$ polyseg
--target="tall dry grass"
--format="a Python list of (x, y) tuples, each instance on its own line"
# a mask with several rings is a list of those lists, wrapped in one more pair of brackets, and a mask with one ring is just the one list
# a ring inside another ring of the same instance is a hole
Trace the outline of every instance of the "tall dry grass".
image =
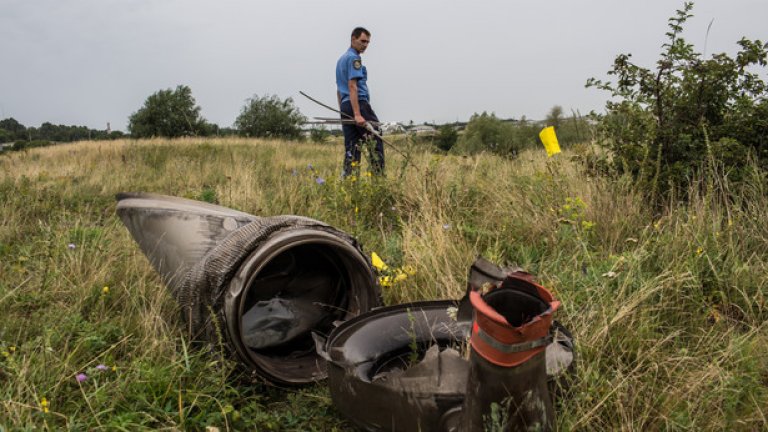
[[(386, 303), (462, 296), (468, 267), (479, 254), (501, 264), (516, 263), (534, 274), (564, 302), (557, 318), (573, 331), (578, 351), (578, 369), (569, 393), (558, 404), (558, 424), (561, 430), (760, 430), (768, 427), (768, 331), (765, 324), (768, 313), (768, 215), (764, 172), (743, 185), (731, 185), (723, 174), (691, 183), (690, 202), (670, 202), (663, 211), (648, 204), (630, 183), (588, 176), (567, 152), (548, 160), (543, 151), (529, 151), (512, 160), (489, 155), (466, 157), (437, 155), (416, 147), (408, 147), (409, 161), (389, 150), (386, 179), (365, 176), (340, 180), (341, 146), (239, 139), (183, 139), (76, 143), (0, 156), (0, 291), (0, 424), (10, 429), (201, 429), (208, 425), (237, 430), (341, 430), (349, 427), (334, 411), (324, 386), (285, 391), (238, 381), (228, 360), (190, 350), (174, 322), (175, 308), (160, 281), (114, 214), (114, 194), (123, 191), (145, 191), (205, 200), (258, 215), (297, 214), (320, 219), (352, 234), (394, 268), (409, 268), (408, 278), (383, 289)], [(82, 372), (90, 377), (79, 384), (75, 377)]]

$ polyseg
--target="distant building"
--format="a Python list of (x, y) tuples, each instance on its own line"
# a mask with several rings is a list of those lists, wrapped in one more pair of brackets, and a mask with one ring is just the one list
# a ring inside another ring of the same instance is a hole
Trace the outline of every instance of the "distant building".
[(395, 122), (385, 122), (380, 125), (383, 134), (388, 134), (405, 133), (405, 128), (401, 123)]
[(413, 126), (408, 129), (408, 133), (418, 135), (424, 135), (428, 136), (437, 134), (436, 128), (429, 125), (424, 124), (420, 125)]

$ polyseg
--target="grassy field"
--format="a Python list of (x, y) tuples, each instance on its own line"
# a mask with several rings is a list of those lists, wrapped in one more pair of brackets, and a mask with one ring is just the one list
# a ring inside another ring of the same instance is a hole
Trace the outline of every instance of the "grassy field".
[(569, 150), (548, 161), (543, 150), (525, 152), (514, 161), (487, 155), (464, 157), (436, 155), (410, 148), (408, 163), (390, 150), (386, 180), (366, 176), (340, 181), (341, 146), (278, 141), (186, 139), (78, 143), (0, 155), (0, 430), (200, 430), (210, 426), (225, 430), (349, 430), (334, 408), (324, 385), (297, 389), (280, 389), (239, 379), (231, 361), (191, 350), (175, 320), (175, 304), (115, 213), (114, 194), (123, 191), (146, 191), (204, 200), (258, 215), (297, 214), (319, 219), (357, 236), (368, 253), (375, 251), (392, 267), (411, 266), (415, 273), (383, 290), (387, 304), (423, 299), (456, 298), (464, 292), (468, 267), (479, 254), (499, 263), (516, 263), (537, 276), (564, 304), (556, 317), (573, 331), (578, 351), (578, 372), (570, 393), (557, 404), (557, 421), (560, 430), (767, 430), (768, 424), (768, 197), (762, 173), (738, 191), (721, 175), (693, 184), (689, 203), (671, 200), (663, 211), (654, 210), (625, 180), (611, 182), (584, 174)]

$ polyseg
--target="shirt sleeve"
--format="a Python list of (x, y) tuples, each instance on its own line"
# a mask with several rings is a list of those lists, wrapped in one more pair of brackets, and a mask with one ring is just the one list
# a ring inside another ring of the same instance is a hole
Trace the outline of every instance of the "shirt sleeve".
[(364, 78), (364, 69), (362, 63), (361, 56), (353, 56), (355, 57), (350, 56), (347, 67), (349, 80), (360, 79)]

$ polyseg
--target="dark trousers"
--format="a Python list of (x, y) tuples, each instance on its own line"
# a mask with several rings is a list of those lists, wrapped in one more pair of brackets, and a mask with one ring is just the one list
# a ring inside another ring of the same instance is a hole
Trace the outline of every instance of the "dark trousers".
[[(345, 149), (344, 162), (342, 176), (346, 176), (359, 173), (359, 164), (361, 156), (361, 148), (364, 147), (368, 148), (369, 161), (372, 173), (376, 175), (384, 175), (384, 150), (382, 140), (365, 129), (354, 124), (343, 124), (344, 141)], [(359, 105), (361, 114), (366, 120), (378, 123), (379, 121), (375, 113), (367, 101), (360, 100)], [(341, 111), (348, 115), (345, 119), (354, 118), (351, 102), (347, 101), (341, 104)], [(375, 127), (378, 133), (381, 134), (381, 130), (377, 125)], [(352, 167), (352, 162), (356, 162), (356, 168)]]

